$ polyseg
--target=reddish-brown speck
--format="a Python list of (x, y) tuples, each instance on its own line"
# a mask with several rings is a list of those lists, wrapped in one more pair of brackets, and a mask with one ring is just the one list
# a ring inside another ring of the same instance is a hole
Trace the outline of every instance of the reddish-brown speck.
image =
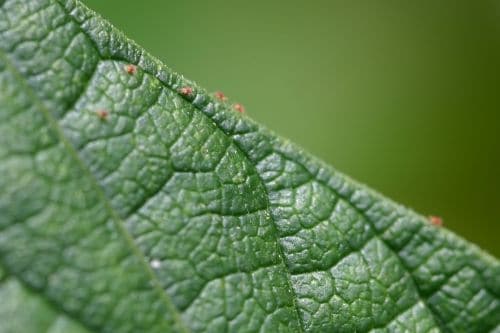
[(193, 93), (193, 89), (191, 87), (185, 86), (187, 87), (183, 87), (179, 89), (179, 93), (185, 96), (188, 96), (192, 94)]
[(136, 74), (137, 70), (137, 67), (136, 66), (132, 64), (129, 64), (125, 66), (125, 70), (128, 74), (132, 75)]
[(238, 103), (234, 105), (234, 109), (239, 112), (242, 113), (246, 112), (245, 111), (245, 109), (243, 105)]
[(102, 120), (107, 120), (109, 115), (109, 112), (108, 111), (103, 109), (100, 109), (96, 111), (96, 115)]
[(431, 224), (438, 227), (443, 225), (443, 221), (441, 217), (437, 216), (429, 216), (429, 220)]
[(215, 97), (220, 100), (222, 101), (226, 101), (227, 99), (227, 98), (224, 94), (223, 92), (219, 91), (218, 90), (215, 94)]

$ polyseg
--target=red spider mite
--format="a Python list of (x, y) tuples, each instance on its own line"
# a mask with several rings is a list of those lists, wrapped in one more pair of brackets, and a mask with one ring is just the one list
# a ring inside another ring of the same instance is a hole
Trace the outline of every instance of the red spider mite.
[(437, 216), (429, 216), (429, 220), (431, 224), (438, 227), (443, 225), (443, 221), (441, 217)]
[(183, 87), (179, 89), (179, 93), (180, 93), (185, 96), (191, 95), (193, 93), (193, 89), (191, 87), (185, 86), (187, 87)]
[(103, 109), (100, 109), (96, 111), (96, 115), (102, 120), (107, 120), (109, 115), (109, 112), (108, 111)]
[(238, 103), (234, 105), (234, 109), (239, 112), (242, 113), (246, 112), (245, 111), (245, 109), (243, 105)]
[(215, 92), (215, 97), (220, 100), (222, 101), (226, 101), (227, 99), (227, 98), (224, 94), (224, 93), (220, 91), (216, 91), (218, 92)]
[(136, 66), (132, 64), (129, 64), (125, 66), (125, 70), (128, 74), (132, 75), (136, 74), (137, 70), (137, 67)]

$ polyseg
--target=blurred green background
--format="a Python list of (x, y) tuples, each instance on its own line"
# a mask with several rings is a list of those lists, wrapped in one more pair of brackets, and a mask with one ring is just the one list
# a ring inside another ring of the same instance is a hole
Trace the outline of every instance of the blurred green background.
[(378, 1), (272, 1), (268, 0), (238, 1), (231, 0), (191, 1), (83, 0), (90, 6), (172, 68), (213, 91), (221, 90), (233, 100), (243, 103), (251, 117), (307, 149), (345, 173), (425, 215), (443, 216), (444, 225), (500, 257), (500, 147), (500, 1), (423, 0), (419, 1), (382, 0)]

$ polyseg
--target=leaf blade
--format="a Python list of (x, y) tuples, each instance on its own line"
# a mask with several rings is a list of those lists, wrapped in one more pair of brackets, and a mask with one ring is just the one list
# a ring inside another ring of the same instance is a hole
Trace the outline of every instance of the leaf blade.
[[(2, 52), (0, 56), (0, 81), (9, 81), (9, 91), (3, 93), (0, 97), (5, 108), (3, 114), (4, 126), (13, 126), (8, 122), (11, 116), (29, 117), (35, 129), (47, 135), (26, 139), (29, 135), (24, 130), (13, 131), (13, 136), (7, 139), (22, 143), (22, 151), (9, 150), (13, 145), (7, 145), (0, 155), (14, 157), (5, 159), (2, 165), (9, 176), (1, 178), (2, 186), (9, 191), (3, 195), (3, 201), (13, 205), (5, 210), (6, 215), (2, 222), (3, 229), (1, 247), (4, 267), (33, 288), (42, 292), (55, 303), (61, 303), (65, 311), (72, 312), (71, 307), (84, 308), (87, 301), (92, 304), (103, 313), (99, 317), (91, 310), (87, 313), (80, 313), (81, 319), (91, 327), (105, 326), (104, 330), (114, 331), (144, 329), (182, 331), (176, 322), (176, 314), (171, 312), (170, 305), (161, 290), (160, 306), (149, 293), (154, 290), (145, 272), (144, 266), (140, 268), (140, 259), (134, 251), (126, 248), (131, 244), (111, 242), (114, 236), (105, 230), (100, 232), (99, 239), (104, 244), (112, 244), (116, 248), (97, 249), (98, 255), (94, 254), (94, 258), (99, 258), (103, 261), (96, 266), (96, 276), (87, 278), (110, 282), (125, 274), (136, 275), (135, 279), (125, 280), (121, 291), (105, 285), (101, 287), (114, 299), (81, 299), (79, 304), (71, 304), (65, 299), (72, 290), (78, 288), (77, 272), (93, 266), (90, 262), (91, 258), (81, 256), (85, 252), (91, 252), (93, 243), (79, 249), (77, 244), (74, 249), (58, 237), (65, 236), (54, 230), (61, 228), (65, 234), (74, 234), (81, 236), (98, 231), (98, 227), (87, 229), (75, 225), (63, 227), (63, 218), (68, 216), (67, 208), (73, 208), (72, 212), (73, 216), (78, 209), (87, 211), (79, 216), (81, 222), (92, 228), (91, 218), (103, 226), (117, 218), (111, 214), (101, 214), (107, 210), (111, 212), (103, 199), (100, 205), (96, 203), (99, 193), (95, 194), (95, 198), (89, 198), (88, 193), (95, 193), (91, 179), (84, 183), (75, 179), (81, 176), (74, 171), (86, 172), (78, 166), (78, 160), (68, 147), (59, 129), (51, 118), (50, 114), (23, 83), (15, 69)], [(115, 301), (124, 298), (122, 291), (129, 289), (138, 291), (143, 303), (136, 299), (136, 307), (129, 301), (130, 310), (139, 313), (146, 311), (146, 304), (158, 307), (157, 319), (144, 316), (134, 323), (127, 323), (127, 312), (122, 310), (116, 318), (103, 316), (113, 309)], [(25, 192), (34, 191), (30, 200), (39, 200), (30, 213), (18, 205), (26, 204)], [(66, 263), (66, 267), (60, 269), (54, 259), (58, 257), (58, 252), (68, 256), (58, 260), (76, 260), (76, 267)], [(44, 169), (36, 168), (37, 160), (46, 161), (59, 161), (59, 167), (45, 162)], [(87, 283), (80, 286), (82, 293), (92, 296), (91, 284)], [(77, 195), (72, 195), (68, 203), (60, 194), (73, 191)], [(106, 266), (117, 268), (116, 262), (123, 262), (121, 269), (107, 271)], [(18, 220), (31, 221), (31, 226), (19, 225)], [(46, 244), (46, 240), (51, 238), (61, 244)], [(45, 202), (46, 206), (44, 211), (40, 211), (40, 202)], [(18, 180), (26, 180), (30, 183), (16, 184)], [(140, 289), (151, 290), (141, 295)], [(75, 252), (80, 254), (80, 258), (74, 258)], [(33, 145), (37, 140), (42, 147)], [(64, 189), (65, 182), (69, 189)], [(32, 156), (34, 149), (36, 156)]]
[(0, 307), (0, 319), (2, 323), (0, 327), (0, 332), (4, 333), (15, 332), (20, 332), (33, 333), (37, 332), (56, 333), (88, 333), (90, 332), (65, 315), (60, 313), (48, 304), (38, 295), (22, 287), (23, 286), (12, 278), (0, 284), (0, 295), (3, 301)]
[[(81, 29), (88, 41), (79, 43), (95, 49), (88, 58), (97, 58), (91, 72), (80, 76), (89, 78), (78, 94), (70, 91), (56, 103), (50, 102), (67, 136), (75, 147), (83, 150), (94, 141), (120, 140), (114, 146), (127, 146), (127, 132), (106, 129), (82, 134), (82, 129), (96, 127), (96, 119), (89, 117), (89, 109), (97, 109), (105, 100), (97, 98), (107, 90), (114, 91), (109, 108), (133, 118), (145, 112), (132, 96), (136, 91), (142, 104), (164, 107), (149, 111), (152, 119), (143, 121), (144, 137), (163, 144), (156, 146), (144, 139), (144, 148), (161, 160), (149, 170), (164, 170), (173, 166), (173, 173), (192, 173), (171, 183), (169, 172), (144, 182), (142, 198), (135, 198), (132, 194), (141, 190), (139, 185), (126, 190), (115, 185), (126, 183), (127, 176), (105, 183), (104, 179), (116, 170), (123, 176), (127, 172), (120, 168), (127, 157), (123, 151), (112, 159), (119, 162), (107, 167), (102, 146), (84, 152), (89, 169), (96, 176), (118, 214), (127, 221), (127, 227), (147, 257), (155, 258), (169, 252), (182, 253), (187, 259), (191, 250), (182, 248), (182, 242), (205, 239), (199, 235), (211, 230), (200, 229), (177, 240), (173, 237), (167, 238), (176, 244), (176, 249), (166, 248), (155, 249), (150, 240), (140, 240), (146, 223), (162, 225), (154, 219), (163, 214), (168, 200), (183, 208), (181, 215), (163, 216), (161, 220), (193, 220), (202, 214), (216, 214), (220, 221), (210, 220), (218, 231), (225, 230), (225, 247), (243, 235), (236, 230), (253, 225), (254, 230), (247, 230), (244, 237), (257, 233), (265, 241), (257, 244), (258, 238), (233, 246), (227, 254), (234, 261), (208, 261), (202, 252), (198, 258), (210, 263), (191, 272), (185, 264), (164, 260), (157, 265), (167, 265), (157, 275), (193, 330), (296, 330), (301, 326), (305, 331), (352, 330), (366, 331), (376, 328), (398, 330), (408, 322), (411, 331), (444, 330), (459, 331), (473, 326), (478, 331), (493, 329), (498, 323), (495, 315), (499, 310), (498, 293), (498, 262), (452, 235), (428, 226), (423, 218), (357, 184), (247, 119), (235, 115), (230, 111), (231, 105), (217, 102), (192, 82), (185, 80), (156, 61), (99, 18), (74, 1), (65, 1), (66, 10)], [(253, 327), (247, 319), (231, 327), (229, 319), (240, 318), (245, 309), (228, 314), (227, 302), (238, 298), (235, 285), (250, 285), (244, 275), (250, 271), (250, 278), (259, 280), (261, 289), (271, 294), (267, 284), (291, 285), (291, 289), (277, 296), (253, 297), (253, 306), (261, 305), (265, 311), (283, 310), (270, 327), (264, 314)], [(211, 206), (217, 198), (203, 193), (214, 189), (212, 177), (198, 176), (213, 169), (227, 203)], [(169, 195), (158, 198), (165, 191), (170, 194), (191, 193), (183, 198), (200, 205), (184, 206)], [(137, 64), (140, 72), (135, 79), (127, 80), (123, 68), (128, 63)], [(264, 258), (238, 259), (232, 252), (249, 254), (264, 249)], [(209, 282), (189, 280), (189, 276), (200, 269)], [(136, 177), (141, 171), (134, 161), (126, 161), (127, 168)], [(193, 95), (180, 97), (177, 90), (185, 86), (192, 87)], [(214, 312), (202, 319), (213, 305), (224, 306), (224, 312)], [(253, 270), (260, 265), (269, 270), (255, 278)], [(472, 309), (460, 296), (471, 290), (468, 296)], [(178, 133), (169, 124), (173, 123), (184, 129)], [(461, 318), (462, 311), (475, 313), (469, 317)], [(36, 89), (45, 99), (43, 84)], [(171, 276), (175, 271), (186, 271), (183, 276)], [(168, 119), (162, 119), (165, 113), (176, 114)], [(238, 193), (245, 193), (239, 202), (235, 199)], [(448, 306), (453, 301), (461, 303), (458, 307)], [(190, 288), (200, 291), (189, 296)], [(293, 315), (298, 306), (300, 319)], [(428, 324), (421, 327), (415, 323), (424, 321)], [(125, 122), (121, 129), (133, 128)], [(226, 297), (226, 290), (233, 290), (230, 297)], [(193, 188), (202, 192), (193, 196)], [(123, 196), (113, 201), (117, 192)], [(211, 293), (204, 295), (208, 286)], [(121, 95), (122, 89), (130, 95)], [(156, 128), (155, 136), (149, 130)]]

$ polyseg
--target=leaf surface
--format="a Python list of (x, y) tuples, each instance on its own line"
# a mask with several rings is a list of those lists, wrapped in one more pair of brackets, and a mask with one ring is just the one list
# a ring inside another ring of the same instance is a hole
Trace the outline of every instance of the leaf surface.
[(0, 332), (367, 332), (484, 332), (500, 330), (500, 262), (450, 232), (429, 224), (428, 220), (353, 181), (235, 111), (232, 104), (214, 97), (159, 62), (82, 4), (72, 0), (0, 0), (0, 282), (0, 323)]

